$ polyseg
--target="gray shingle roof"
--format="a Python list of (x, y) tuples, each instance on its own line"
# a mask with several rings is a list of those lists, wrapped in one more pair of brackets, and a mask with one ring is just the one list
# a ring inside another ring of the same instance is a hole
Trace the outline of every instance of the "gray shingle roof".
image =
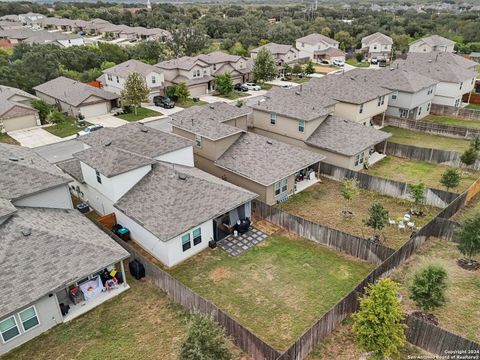
[(111, 177), (119, 175), (154, 163), (156, 161), (151, 158), (146, 157), (134, 154), (130, 152), (111, 146), (102, 146), (92, 147), (74, 154), (73, 157), (88, 165), (102, 174), (107, 177)]
[(286, 177), (291, 175), (304, 168), (322, 160), (324, 156), (314, 152), (282, 142), (249, 132), (241, 135), (239, 139), (215, 162), (217, 166), (221, 167), (261, 184), (267, 186)]
[(5, 216), (12, 214), (16, 211), (16, 209), (10, 201), (2, 198), (0, 198), (0, 219)]
[(217, 102), (202, 106), (194, 106), (171, 115), (172, 119), (178, 122), (191, 122), (192, 119), (210, 119), (219, 122), (223, 122), (241, 117), (251, 113), (251, 109), (245, 106), (239, 107), (222, 102)]
[(15, 112), (16, 116), (21, 115), (23, 111), (25, 114), (33, 112), (31, 111), (37, 112), (37, 110), (30, 106), (25, 104), (10, 100), (13, 96), (18, 95), (24, 97), (24, 98), (33, 100), (38, 98), (20, 89), (15, 88), (6, 86), (0, 85), (0, 116), (1, 116), (16, 107), (20, 110)]
[[(163, 241), (167, 241), (189, 230), (238, 206), (255, 198), (257, 195), (220, 179), (195, 168), (188, 168), (177, 165), (173, 166), (157, 162), (153, 167), (152, 171), (141, 180), (125, 195), (114, 206)], [(180, 179), (179, 174), (185, 174), (186, 180)]]
[(391, 134), (354, 122), (329, 115), (307, 140), (306, 143), (319, 148), (338, 153), (343, 155), (352, 156), (389, 138)]
[(68, 104), (74, 106), (78, 106), (80, 105), (91, 96), (98, 97), (107, 101), (113, 100), (118, 98), (118, 95), (68, 78), (61, 76), (59, 77), (35, 87), (34, 90), (43, 93)]
[(258, 53), (261, 49), (265, 49), (269, 50), (271, 54), (275, 55), (276, 54), (285, 54), (289, 52), (290, 50), (297, 51), (299, 51), (290, 45), (281, 44), (273, 43), (273, 42), (261, 46), (254, 49), (249, 52), (254, 53)]
[(68, 183), (72, 180), (59, 169), (38, 155), (31, 149), (13, 145), (9, 145), (0, 143), (0, 198), (11, 200), (16, 199)]
[(184, 56), (182, 57), (170, 60), (163, 61), (156, 64), (155, 66), (159, 68), (171, 70), (172, 69), (177, 69), (190, 70), (193, 66), (198, 65), (203, 67), (207, 67), (208, 65), (204, 63), (198, 61), (198, 59), (194, 57)]
[(57, 168), (58, 167), (66, 173), (71, 176), (78, 181), (78, 182), (83, 183), (85, 182), (81, 168), (81, 165), (79, 160), (74, 158), (75, 159), (71, 159), (56, 163)]
[(190, 120), (182, 119), (178, 120), (172, 119), (171, 122), (172, 126), (185, 130), (192, 133), (197, 134), (214, 141), (236, 134), (244, 132), (239, 128), (225, 124), (210, 118), (191, 118)]
[[(34, 208), (18, 208), (17, 212), (0, 227), (0, 281), (2, 288), (0, 295), (0, 318), (22, 307), (27, 305), (52, 292), (103, 268), (129, 256), (127, 252), (76, 210), (69, 210)], [(31, 235), (25, 237), (20, 230), (31, 229)]]
[(126, 61), (103, 71), (103, 73), (108, 74), (119, 76), (125, 78), (132, 72), (136, 72), (144, 76), (146, 76), (153, 72), (160, 73), (160, 70), (156, 67), (152, 65), (147, 64), (137, 60), (133, 59)]
[(227, 54), (227, 53), (220, 51), (216, 51), (206, 54), (201, 54), (195, 57), (198, 59), (208, 64), (216, 64), (224, 62), (236, 62), (242, 58), (241, 56)]
[(374, 42), (377, 42), (382, 45), (392, 45), (394, 40), (390, 37), (386, 35), (379, 32), (376, 32), (372, 34), (362, 38), (361, 42), (368, 45)]
[(335, 40), (321, 34), (315, 33), (308, 35), (300, 38), (295, 41), (302, 42), (312, 45), (316, 45), (320, 42), (322, 42), (333, 46), (339, 44), (339, 42)]
[(298, 87), (291, 89), (283, 89), (279, 88), (270, 90), (265, 96), (265, 99), (249, 106), (257, 110), (268, 112), (272, 112), (296, 119), (300, 119), (308, 121), (323, 117), (329, 114), (334, 109), (328, 108), (333, 106), (337, 101), (333, 100), (329, 94), (320, 92), (315, 88), (310, 86), (302, 85), (302, 87)]
[(441, 36), (437, 35), (432, 35), (417, 40), (411, 43), (412, 44), (419, 42), (423, 42), (433, 47), (434, 46), (450, 46), (455, 44), (455, 42)]

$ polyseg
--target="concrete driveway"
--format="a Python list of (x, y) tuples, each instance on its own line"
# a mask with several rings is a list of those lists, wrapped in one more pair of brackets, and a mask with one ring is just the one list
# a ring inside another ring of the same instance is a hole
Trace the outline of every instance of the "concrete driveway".
[(87, 146), (79, 140), (65, 140), (55, 143), (34, 148), (34, 151), (41, 156), (51, 163), (55, 163), (66, 160), (71, 159), (73, 154), (80, 151), (84, 150)]
[(105, 127), (118, 127), (126, 124), (129, 122), (109, 114), (105, 114), (107, 115), (103, 115), (86, 119), (86, 121), (92, 124), (99, 124), (104, 126)]
[(52, 134), (40, 127), (34, 127), (36, 128), (25, 129), (13, 131), (8, 133), (8, 134), (23, 146), (31, 148), (56, 143), (65, 140)]
[[(147, 108), (151, 110), (159, 112), (163, 114), (162, 116), (157, 116), (157, 118), (160, 118), (164, 116), (170, 116), (170, 115), (178, 112), (184, 110), (184, 108), (176, 106), (174, 108), (170, 109), (166, 109), (158, 106), (152, 105), (146, 105), (142, 104), (142, 107)], [(151, 118), (146, 118), (149, 119)]]

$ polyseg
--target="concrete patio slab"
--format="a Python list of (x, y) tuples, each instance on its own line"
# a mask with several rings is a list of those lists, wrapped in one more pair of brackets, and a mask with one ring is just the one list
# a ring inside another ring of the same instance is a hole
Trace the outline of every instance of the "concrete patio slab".
[(230, 235), (223, 239), (217, 242), (217, 246), (228, 253), (231, 256), (238, 256), (242, 254), (266, 239), (268, 235), (255, 228), (251, 228), (249, 231), (243, 234), (238, 234), (238, 236)]

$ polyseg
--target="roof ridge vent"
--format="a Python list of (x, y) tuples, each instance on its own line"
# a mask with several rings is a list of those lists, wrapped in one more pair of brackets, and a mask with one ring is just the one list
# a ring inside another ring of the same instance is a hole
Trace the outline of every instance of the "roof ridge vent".
[(184, 181), (188, 180), (187, 179), (187, 176), (185, 174), (179, 173), (178, 175), (178, 179)]
[(31, 235), (31, 233), (32, 229), (30, 228), (24, 228), (20, 230), (22, 234), (22, 235), (26, 237)]
[(112, 142), (113, 141), (110, 141), (106, 143), (105, 142), (104, 146), (107, 147), (111, 146)]
[(273, 142), (271, 140), (267, 140), (266, 143), (270, 145), (273, 145)]
[(17, 162), (21, 159), (14, 157), (9, 157), (9, 160), (15, 162)]
[(145, 128), (145, 127), (141, 129), (141, 132), (145, 133), (149, 133), (147, 132), (149, 131), (148, 128)]

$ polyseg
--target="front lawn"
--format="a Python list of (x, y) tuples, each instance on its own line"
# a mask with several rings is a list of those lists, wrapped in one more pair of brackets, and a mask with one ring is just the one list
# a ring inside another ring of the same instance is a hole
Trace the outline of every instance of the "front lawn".
[(137, 115), (132, 109), (132, 112), (127, 114), (117, 115), (117, 117), (126, 121), (133, 122), (141, 120), (145, 118), (157, 116), (162, 116), (163, 114), (159, 112), (146, 108), (142, 107), (138, 107), (140, 108), (137, 108)]
[(356, 58), (352, 58), (347, 60), (346, 59), (346, 63), (352, 66), (363, 68), (366, 68), (370, 66), (370, 63), (367, 61), (358, 62)]
[(471, 104), (467, 105), (467, 108), (476, 110), (480, 110), (480, 104), (476, 104), (470, 103)]
[(175, 105), (182, 108), (189, 108), (193, 106), (198, 106), (207, 105), (208, 103), (204, 101), (199, 101), (195, 102), (190, 98), (189, 98), (185, 100), (177, 100), (175, 101)]
[[(400, 158), (392, 156), (388, 156), (380, 161), (370, 166), (368, 170), (361, 171), (371, 175), (408, 183), (417, 183), (420, 181), (424, 182), (427, 187), (445, 190), (447, 189), (440, 183), (441, 175), (449, 168), (443, 165), (408, 159)], [(462, 178), (458, 187), (448, 191), (460, 193), (467, 189), (480, 175), (480, 172), (471, 170), (466, 171), (461, 169)]]
[(339, 69), (339, 67), (332, 65), (326, 65), (316, 64), (314, 65), (315, 73), (322, 74), (327, 74), (331, 72), (333, 72)]
[(14, 139), (6, 133), (0, 133), (0, 143), (4, 143), (12, 145), (19, 145), (19, 143)]
[[(368, 216), (368, 210), (374, 202), (379, 202), (388, 210), (391, 219), (398, 220), (402, 218), (408, 210), (412, 208), (413, 204), (407, 200), (399, 199), (361, 188), (359, 195), (350, 201), (345, 200), (342, 196), (340, 190), (341, 183), (322, 177), (322, 182), (314, 185), (299, 193), (291, 196), (287, 201), (275, 206), (283, 210), (317, 223), (332, 228), (363, 238), (368, 238), (372, 236), (373, 232), (372, 228), (366, 226), (363, 222)], [(384, 234), (386, 238), (384, 245), (394, 248), (398, 248), (409, 239), (410, 231), (398, 230), (397, 226), (386, 226), (380, 233)], [(434, 217), (441, 210), (430, 206), (421, 206), (427, 216), (413, 219), (416, 226), (421, 227)], [(350, 210), (353, 214), (350, 218), (342, 215), (342, 210)]]
[(231, 100), (234, 100), (249, 96), (249, 94), (247, 93), (237, 91), (233, 91), (228, 94), (218, 94), (216, 93), (212, 95), (214, 96)]
[(271, 89), (273, 85), (272, 84), (264, 83), (259, 83), (261, 84), (257, 84), (261, 87), (261, 90), (269, 90)]
[(294, 77), (291, 79), (287, 81), (293, 82), (298, 84), (302, 84), (306, 83), (311, 79), (309, 78), (305, 76), (306, 77), (301, 78), (297, 77)]
[(465, 127), (476, 128), (480, 128), (480, 121), (469, 120), (465, 119), (460, 119), (451, 117), (443, 116), (429, 115), (422, 119), (422, 120), (435, 122), (436, 123), (444, 125), (456, 126)]
[(45, 127), (43, 129), (54, 135), (62, 138), (74, 135), (80, 131), (85, 127), (92, 125), (84, 120), (83, 122), (84, 126), (82, 127), (79, 126), (76, 119), (68, 117), (67, 116), (64, 120), (57, 123), (51, 126)]
[(206, 250), (171, 270), (172, 275), (201, 295), (212, 301), (241, 323), (278, 350), (284, 350), (328, 310), (352, 290), (373, 268), (372, 264), (352, 258), (319, 245), (313, 242), (283, 233), (275, 233), (258, 245), (237, 257), (231, 257), (222, 249)]
[(470, 145), (470, 141), (468, 140), (447, 137), (429, 134), (391, 126), (383, 127), (381, 131), (390, 132), (393, 136), (387, 141), (401, 144), (417, 146), (418, 147), (431, 148), (450, 151), (464, 152)]
[[(403, 295), (403, 303), (404, 309), (408, 312), (419, 310), (414, 303), (408, 296), (408, 283), (413, 273), (418, 269), (427, 264), (440, 264), (448, 271), (448, 288), (446, 292), (447, 303), (443, 306), (435, 310), (431, 311), (439, 320), (439, 326), (476, 342), (480, 342), (480, 323), (478, 320), (480, 317), (480, 280), (479, 271), (470, 271), (460, 268), (456, 261), (464, 256), (459, 252), (455, 243), (434, 238), (430, 238), (402, 267), (398, 269), (392, 274), (392, 278), (402, 284), (401, 294)], [(476, 260), (480, 260), (480, 256), (476, 256)]]

